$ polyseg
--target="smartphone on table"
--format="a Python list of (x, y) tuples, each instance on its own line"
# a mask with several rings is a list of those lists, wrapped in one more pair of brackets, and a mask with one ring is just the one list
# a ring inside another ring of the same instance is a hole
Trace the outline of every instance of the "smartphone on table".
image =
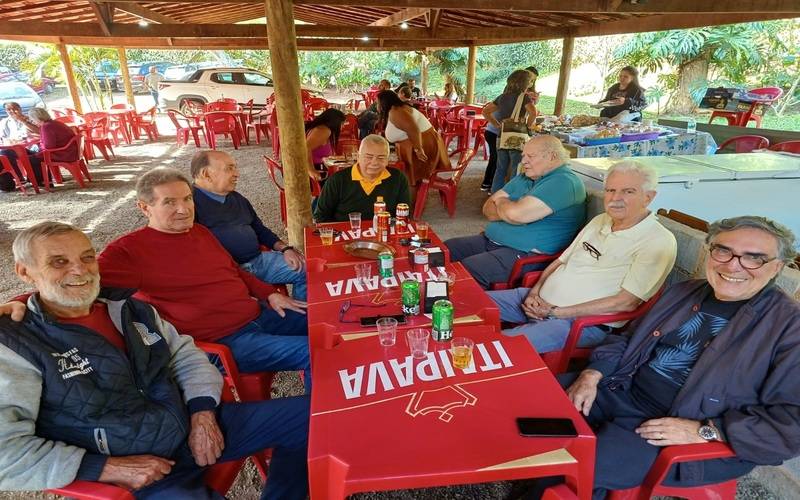
[(577, 437), (578, 433), (574, 426), (573, 422), (567, 418), (545, 418), (521, 417), (516, 419), (518, 429), (521, 436), (528, 437)]

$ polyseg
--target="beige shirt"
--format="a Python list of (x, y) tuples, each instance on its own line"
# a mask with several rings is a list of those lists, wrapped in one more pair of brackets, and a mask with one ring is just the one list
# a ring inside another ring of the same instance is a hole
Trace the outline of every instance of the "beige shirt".
[[(563, 264), (551, 274), (541, 288), (539, 294), (546, 301), (558, 307), (565, 307), (615, 295), (622, 288), (645, 302), (659, 290), (672, 268), (676, 258), (677, 244), (673, 235), (658, 222), (653, 212), (630, 229), (611, 231), (612, 219), (605, 213), (598, 215), (589, 222), (559, 258)], [(600, 252), (599, 258), (595, 258), (584, 246), (585, 241)]]

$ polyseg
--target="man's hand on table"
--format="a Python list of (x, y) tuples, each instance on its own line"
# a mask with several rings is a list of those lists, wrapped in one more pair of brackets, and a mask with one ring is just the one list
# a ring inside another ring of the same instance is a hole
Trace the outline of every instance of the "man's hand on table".
[(104, 483), (109, 483), (133, 490), (142, 488), (165, 477), (170, 471), (175, 462), (170, 460), (151, 455), (133, 455), (120, 457), (108, 457), (98, 480)]
[(200, 466), (204, 466), (214, 464), (221, 455), (224, 448), (224, 439), (216, 420), (215, 413), (211, 410), (195, 412), (191, 417), (191, 428), (188, 443), (196, 463)]
[(579, 376), (573, 384), (566, 391), (569, 398), (579, 412), (583, 413), (583, 415), (588, 416), (597, 395), (597, 387), (603, 375), (598, 371), (591, 369), (585, 369)]
[(704, 443), (708, 442), (699, 435), (699, 430), (702, 424), (700, 421), (688, 419), (672, 417), (661, 418), (648, 420), (641, 424), (635, 431), (650, 444), (656, 446), (680, 445), (685, 444)]
[(12, 301), (4, 304), (0, 305), (0, 316), (10, 315), (11, 319), (18, 322), (22, 320), (26, 311), (26, 306), (24, 303), (16, 301)]
[(285, 317), (286, 313), (285, 310), (292, 310), (302, 314), (306, 313), (307, 302), (299, 301), (277, 292), (270, 294), (267, 300), (271, 308), (275, 310), (279, 315), (281, 317)]
[(283, 257), (289, 268), (295, 271), (302, 269), (304, 262), (304, 258), (302, 254), (298, 251), (293, 248), (283, 252)]

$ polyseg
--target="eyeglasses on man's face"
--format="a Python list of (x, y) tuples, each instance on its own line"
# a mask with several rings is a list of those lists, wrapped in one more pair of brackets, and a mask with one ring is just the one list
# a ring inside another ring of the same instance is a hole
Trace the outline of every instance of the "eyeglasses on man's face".
[(599, 260), (600, 256), (602, 255), (599, 250), (589, 243), (585, 241), (582, 244), (584, 250), (586, 250), (591, 256), (597, 260)]
[(736, 258), (738, 259), (741, 267), (749, 270), (753, 270), (761, 268), (766, 264), (776, 259), (776, 257), (769, 257), (763, 254), (757, 254), (749, 253), (741, 254), (736, 254), (729, 248), (722, 245), (714, 244), (710, 244), (710, 255), (712, 259), (720, 263), (727, 263)]

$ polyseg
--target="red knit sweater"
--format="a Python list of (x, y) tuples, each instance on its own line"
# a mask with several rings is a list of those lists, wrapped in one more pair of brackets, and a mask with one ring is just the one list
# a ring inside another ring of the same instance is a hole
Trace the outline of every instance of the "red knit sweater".
[(135, 297), (154, 305), (161, 315), (175, 326), (179, 333), (191, 335), (198, 340), (213, 341), (235, 332), (260, 314), (261, 309), (256, 299), (265, 300), (276, 289), (241, 269), (208, 229), (196, 223), (190, 231), (178, 234), (166, 233), (146, 227), (121, 237), (110, 243), (98, 257), (102, 286), (139, 289)]

